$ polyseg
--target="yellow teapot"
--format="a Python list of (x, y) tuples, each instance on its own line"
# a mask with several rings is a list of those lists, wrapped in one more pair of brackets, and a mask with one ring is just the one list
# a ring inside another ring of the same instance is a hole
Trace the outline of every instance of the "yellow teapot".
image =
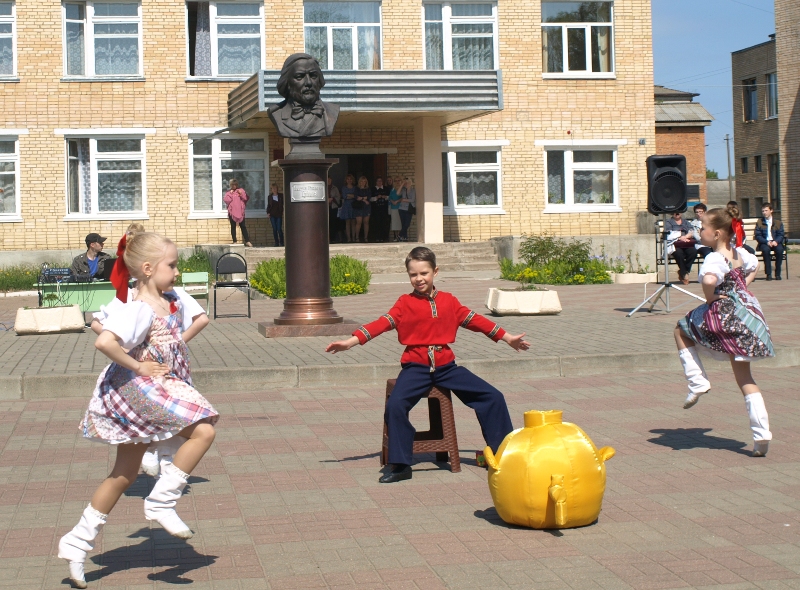
[(566, 528), (588, 525), (598, 519), (605, 489), (606, 474), (604, 462), (615, 455), (613, 447), (604, 447), (598, 450), (583, 430), (574, 424), (562, 422), (562, 410), (530, 411), (524, 413), (524, 427), (510, 433), (501, 444), (495, 456), (488, 446), (484, 452), (489, 471), (488, 480), (490, 490), (497, 512), (505, 522), (537, 529)]

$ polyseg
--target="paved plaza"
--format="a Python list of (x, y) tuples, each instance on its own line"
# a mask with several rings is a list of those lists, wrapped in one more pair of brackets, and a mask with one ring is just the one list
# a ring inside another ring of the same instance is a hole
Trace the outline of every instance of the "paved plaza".
[[(357, 378), (359, 363), (396, 364), (400, 348), (392, 334), (336, 357), (321, 352), (329, 338), (263, 339), (249, 320), (214, 321), (191, 346), (196, 371), (247, 371), (249, 367), (342, 367), (353, 375), (349, 382), (325, 386), (273, 383), (231, 393), (223, 387), (203, 390), (221, 413), (216, 443), (194, 473), (177, 510), (197, 535), (187, 542), (173, 538), (143, 519), (142, 500), (155, 482), (143, 474), (115, 508), (86, 566), (90, 588), (165, 588), (182, 584), (194, 589), (565, 588), (800, 588), (800, 385), (800, 367), (778, 362), (800, 348), (796, 287), (800, 282), (794, 273), (790, 281), (754, 284), (753, 290), (763, 303), (780, 354), (777, 362), (756, 365), (753, 373), (764, 392), (775, 439), (766, 458), (749, 457), (752, 442), (743, 401), (729, 370), (720, 364), (710, 365), (713, 391), (689, 411), (681, 409), (686, 387), (675, 358), (671, 329), (681, 312), (623, 317), (642, 297), (642, 286), (595, 286), (558, 288), (565, 311), (554, 317), (500, 319), (503, 327), (527, 332), (535, 347), (527, 357), (533, 367), (559, 359), (561, 374), (521, 376), (521, 355), (463, 330), (455, 349), (461, 359), (487, 372), (507, 397), (515, 426), (521, 426), (524, 410), (562, 409), (565, 420), (579, 424), (598, 446), (614, 446), (602, 513), (594, 526), (560, 531), (538, 531), (505, 525), (494, 510), (483, 470), (474, 463), (475, 451), (484, 447), (474, 412), (455, 402), (463, 472), (454, 474), (432, 456), (420, 455), (411, 482), (378, 485), (384, 386)], [(71, 393), (69, 375), (98, 372), (106, 362), (94, 352), (90, 334), (22, 338), (5, 332), (0, 337), (2, 376), (49, 373), (66, 384), (63, 391), (0, 401), (0, 587), (48, 589), (68, 587), (65, 564), (55, 557), (57, 539), (73, 526), (97, 484), (109, 471), (114, 451), (83, 440), (76, 428), (91, 392)], [(347, 317), (365, 321), (385, 312), (407, 284), (377, 283), (369, 295), (336, 299), (336, 308)], [(453, 277), (439, 282), (468, 305), (481, 311), (487, 288), (502, 282)], [(632, 363), (641, 354), (670, 359), (662, 368), (625, 370), (624, 356)], [(254, 320), (277, 316), (281, 302), (255, 301)], [(420, 429), (426, 428), (424, 401), (411, 416)], [(0, 322), (13, 318), (8, 300), (0, 300)], [(569, 364), (569, 358), (589, 362), (595, 375)]]

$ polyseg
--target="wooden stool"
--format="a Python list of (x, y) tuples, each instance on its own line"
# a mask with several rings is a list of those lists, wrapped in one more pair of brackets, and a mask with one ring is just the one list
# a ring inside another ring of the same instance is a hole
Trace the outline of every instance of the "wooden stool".
[[(449, 452), (451, 472), (461, 472), (460, 459), (450, 390), (434, 387), (427, 393), (430, 427), (428, 431), (415, 433), (413, 447), (413, 453), (425, 453), (436, 452), (436, 462), (447, 462)], [(388, 429), (386, 423), (384, 423), (381, 457), (381, 465), (386, 465), (388, 461)], [(388, 379), (386, 390), (386, 400), (388, 400), (396, 383), (396, 379)]]

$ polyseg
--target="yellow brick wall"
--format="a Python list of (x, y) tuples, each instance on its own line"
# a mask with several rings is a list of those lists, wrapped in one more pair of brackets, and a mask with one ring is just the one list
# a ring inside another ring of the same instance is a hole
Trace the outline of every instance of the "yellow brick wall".
[[(649, 0), (619, 0), (615, 6), (616, 80), (542, 80), (541, 69), (540, 2), (532, 0), (504, 0), (499, 6), (499, 41), (505, 110), (442, 129), (444, 139), (508, 139), (512, 143), (503, 149), (503, 187), (505, 216), (445, 217), (445, 239), (480, 240), (495, 236), (546, 231), (561, 234), (618, 234), (635, 233), (635, 212), (645, 208), (646, 180), (643, 161), (655, 148)], [(129, 221), (65, 221), (65, 141), (53, 131), (58, 128), (150, 127), (157, 131), (146, 138), (148, 216), (145, 227), (168, 235), (180, 245), (230, 242), (228, 219), (189, 220), (189, 161), (187, 136), (178, 134), (179, 127), (223, 127), (226, 123), (227, 95), (239, 81), (187, 82), (185, 3), (142, 0), (143, 82), (63, 82), (61, 3), (17, 1), (18, 83), (0, 83), (0, 128), (28, 128), (30, 134), (20, 136), (20, 179), (21, 223), (0, 223), (0, 247), (5, 250), (79, 248), (87, 232), (98, 231), (115, 239), (122, 234)], [(536, 139), (563, 139), (568, 129), (576, 139), (628, 139), (619, 151), (620, 191), (623, 213), (543, 215), (544, 201), (543, 149), (533, 146)], [(423, 68), (421, 6), (419, 0), (383, 0), (383, 66), (385, 70)], [(303, 50), (303, 0), (265, 0), (265, 60), (267, 69), (279, 69), (287, 55)], [(398, 129), (340, 129), (322, 145), (329, 148), (395, 147), (398, 154), (389, 156), (389, 174), (414, 174), (413, 127)], [(267, 219), (251, 219), (247, 221), (255, 243), (265, 245), (273, 242)], [(270, 153), (284, 144), (273, 131), (268, 134)], [(270, 180), (283, 183), (278, 169), (270, 168)], [(636, 145), (639, 138), (646, 139), (646, 146)]]

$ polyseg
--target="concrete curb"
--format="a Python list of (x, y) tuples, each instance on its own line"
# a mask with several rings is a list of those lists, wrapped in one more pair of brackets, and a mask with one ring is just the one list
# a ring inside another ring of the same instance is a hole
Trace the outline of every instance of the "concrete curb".
[[(245, 367), (194, 370), (193, 375), (196, 386), (203, 393), (247, 393), (271, 388), (324, 387), (382, 387), (387, 379), (396, 377), (399, 371), (399, 363), (378, 363), (305, 366)], [(674, 351), (541, 357), (519, 356), (521, 358), (465, 360), (458, 363), (487, 381), (492, 382), (514, 379), (538, 379), (662, 371), (681, 371), (680, 364)], [(11, 376), (0, 376), (0, 401), (89, 397), (98, 379), (98, 374), (47, 374)], [(757, 363), (758, 367), (778, 368), (800, 366), (800, 347), (786, 347), (778, 350), (776, 357)], [(704, 357), (704, 363), (712, 370), (724, 370), (729, 363)]]

